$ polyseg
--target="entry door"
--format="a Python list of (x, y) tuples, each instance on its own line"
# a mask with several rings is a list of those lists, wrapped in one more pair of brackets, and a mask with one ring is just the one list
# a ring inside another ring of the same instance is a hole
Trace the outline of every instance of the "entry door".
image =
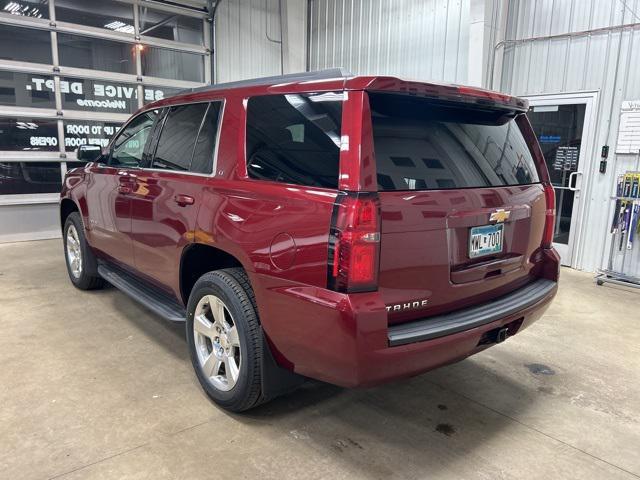
[(586, 176), (590, 170), (586, 152), (591, 151), (589, 143), (584, 141), (585, 135), (590, 128), (589, 119), (591, 112), (591, 97), (577, 97), (573, 95), (565, 97), (554, 95), (550, 96), (531, 97), (528, 116), (539, 142), (549, 171), (550, 179), (555, 191), (556, 201), (556, 218), (554, 238), (554, 246), (560, 254), (562, 264), (572, 266), (576, 263), (576, 248), (580, 234), (582, 206), (585, 197), (584, 189), (587, 184)]
[(135, 170), (113, 167), (100, 164), (93, 164), (89, 169), (90, 173), (87, 191), (87, 203), (90, 228), (88, 232), (92, 246), (106, 255), (111, 259), (124, 265), (133, 265), (133, 250), (131, 238), (131, 199), (129, 195), (132, 190), (135, 177)]

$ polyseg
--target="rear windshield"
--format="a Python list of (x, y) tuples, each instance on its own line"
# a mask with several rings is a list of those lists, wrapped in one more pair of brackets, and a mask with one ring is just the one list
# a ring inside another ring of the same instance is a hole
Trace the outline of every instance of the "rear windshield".
[(486, 109), (394, 94), (369, 93), (372, 118), (378, 185), (380, 191), (453, 189), (521, 185), (539, 182), (537, 170), (529, 148), (512, 115), (502, 110)]

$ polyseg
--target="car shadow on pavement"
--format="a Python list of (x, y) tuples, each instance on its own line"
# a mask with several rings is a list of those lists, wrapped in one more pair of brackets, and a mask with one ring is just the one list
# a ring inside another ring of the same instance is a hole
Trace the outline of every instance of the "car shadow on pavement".
[[(411, 477), (441, 469), (447, 469), (488, 442), (509, 425), (514, 425), (513, 415), (524, 413), (541, 394), (508, 374), (507, 369), (494, 369), (481, 353), (474, 357), (415, 377), (368, 389), (346, 389), (309, 379), (298, 389), (242, 414), (228, 414), (237, 421), (253, 428), (269, 426), (290, 442), (304, 442), (308, 447), (339, 459), (352, 471), (366, 477), (396, 476), (400, 478)], [(183, 324), (173, 324), (160, 319), (119, 292), (110, 298), (108, 306), (130, 322), (152, 341), (185, 362), (189, 362)], [(500, 392), (501, 408), (512, 415), (501, 414), (494, 406), (472, 399), (465, 391), (464, 378), (483, 385), (485, 390), (494, 388)], [(193, 387), (199, 388), (194, 376)], [(211, 400), (211, 408), (219, 409)]]
[(502, 414), (490, 405), (484, 405), (461, 392), (460, 378), (476, 378), (489, 388), (493, 385), (500, 389), (503, 408), (509, 412), (523, 413), (535, 402), (539, 394), (513, 379), (490, 368), (476, 359), (467, 360), (412, 378), (369, 389), (345, 389), (317, 382), (307, 382), (302, 388), (234, 418), (246, 423), (265, 421), (273, 428), (282, 428), (283, 434), (298, 442), (306, 442), (311, 448), (339, 458), (364, 477), (378, 477), (391, 476), (402, 478), (431, 474), (439, 468), (448, 468), (463, 456), (469, 454), (496, 436), (509, 425), (514, 426), (513, 417)]

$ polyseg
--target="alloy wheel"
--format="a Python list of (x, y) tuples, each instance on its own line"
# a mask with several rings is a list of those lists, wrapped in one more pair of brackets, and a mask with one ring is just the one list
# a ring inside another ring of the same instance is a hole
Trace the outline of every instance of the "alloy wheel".
[(66, 246), (67, 258), (70, 270), (74, 278), (79, 279), (82, 273), (82, 252), (78, 233), (75, 226), (72, 224), (67, 228), (66, 241)]
[(242, 357), (238, 332), (236, 325), (228, 309), (222, 300), (214, 295), (205, 295), (198, 303), (195, 310), (193, 325), (195, 345), (199, 364), (208, 381), (217, 389), (223, 391), (230, 391), (235, 385), (239, 376)]

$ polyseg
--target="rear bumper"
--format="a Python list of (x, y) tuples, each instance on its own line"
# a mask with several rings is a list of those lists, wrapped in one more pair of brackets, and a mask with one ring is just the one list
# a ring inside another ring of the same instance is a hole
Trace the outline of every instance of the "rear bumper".
[(421, 373), (457, 361), (481, 351), (491, 345), (491, 332), (508, 326), (510, 336), (527, 327), (541, 317), (556, 293), (557, 283), (550, 280), (537, 280), (520, 289), (486, 304), (445, 315), (389, 327), (386, 309), (377, 292), (346, 295), (315, 287), (302, 286), (284, 287), (274, 277), (263, 277), (258, 281), (262, 287), (256, 291), (262, 323), (278, 363), (302, 375), (346, 387), (370, 386)]
[(515, 291), (491, 302), (453, 312), (448, 314), (435, 316), (420, 320), (396, 325), (389, 327), (389, 346), (393, 347), (437, 338), (468, 330), (488, 324), (519, 313), (545, 299), (551, 291), (557, 288), (556, 282), (544, 279), (539, 279)]

